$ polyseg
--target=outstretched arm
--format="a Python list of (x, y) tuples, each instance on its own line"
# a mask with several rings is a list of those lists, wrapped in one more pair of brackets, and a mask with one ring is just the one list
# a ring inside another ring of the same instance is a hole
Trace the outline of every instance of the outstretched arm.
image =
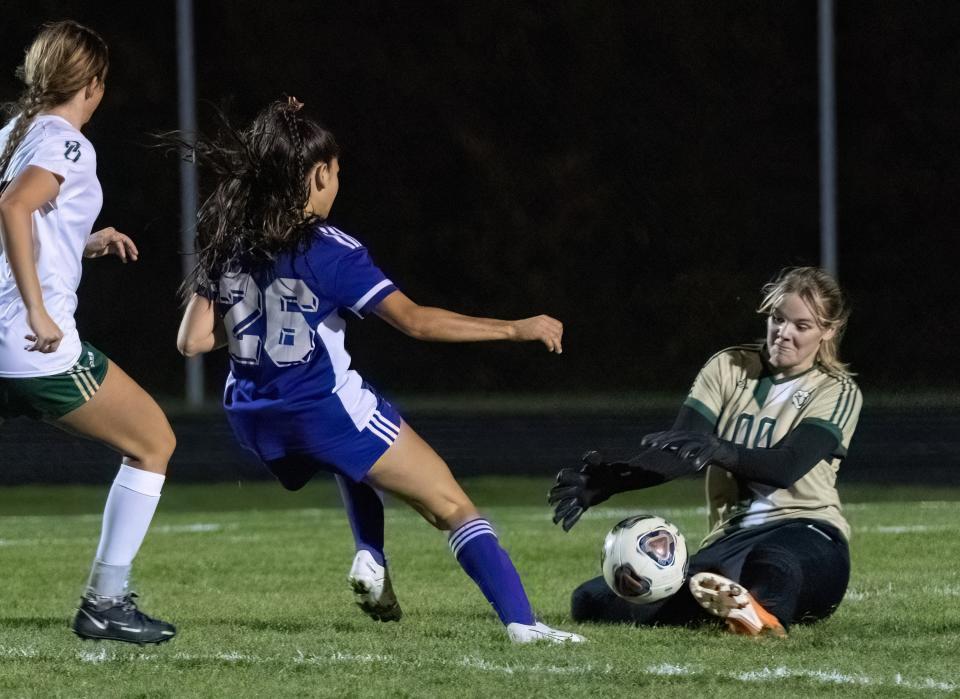
[[(555, 484), (548, 493), (548, 503), (554, 507), (553, 522), (561, 524), (566, 532), (574, 525), (588, 508), (601, 503), (617, 493), (652, 487), (694, 472), (699, 469), (686, 460), (680, 458), (675, 450), (667, 451), (648, 447), (644, 443), (644, 449), (628, 461), (606, 462), (598, 451), (587, 452), (582, 459), (581, 466), (562, 469), (557, 475)], [(673, 430), (683, 430), (685, 434), (711, 433), (715, 427), (702, 414), (686, 406), (682, 406), (673, 425)]]
[(743, 479), (780, 488), (789, 488), (822, 460), (835, 454), (840, 444), (839, 438), (832, 432), (814, 423), (802, 423), (772, 448), (747, 448), (711, 434), (681, 430), (674, 430), (645, 436), (643, 443), (653, 452), (674, 454), (693, 470), (699, 470), (709, 464), (714, 464)]
[(208, 352), (223, 346), (227, 343), (226, 331), (223, 324), (217, 316), (215, 305), (210, 299), (198, 294), (194, 294), (187, 305), (179, 328), (177, 340), (177, 349), (185, 356), (189, 357)]
[(467, 316), (443, 309), (418, 305), (400, 291), (394, 291), (376, 306), (375, 313), (395, 328), (413, 338), (428, 341), (457, 342), (472, 342), (498, 340), (523, 341), (541, 341), (550, 352), (561, 353), (563, 326), (560, 321), (545, 315), (512, 321)]

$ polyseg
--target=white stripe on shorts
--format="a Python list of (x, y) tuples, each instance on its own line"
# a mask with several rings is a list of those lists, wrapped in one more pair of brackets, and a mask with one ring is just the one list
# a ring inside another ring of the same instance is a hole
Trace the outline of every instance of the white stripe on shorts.
[(398, 427), (388, 420), (377, 410), (375, 410), (371, 419), (371, 423), (375, 425), (389, 435), (395, 440), (399, 435), (399, 427)]
[(76, 374), (71, 374), (71, 377), (76, 385), (78, 389), (83, 396), (86, 401), (89, 401), (91, 398), (91, 394), (89, 394), (83, 384), (79, 379)]
[(383, 432), (371, 422), (365, 427), (372, 433), (378, 437), (385, 442), (388, 446), (392, 446), (393, 442), (395, 441), (394, 438), (389, 436)]
[(93, 378), (93, 377), (88, 370), (83, 370), (74, 375), (74, 379), (78, 377), (85, 385), (92, 396), (99, 388), (99, 386)]

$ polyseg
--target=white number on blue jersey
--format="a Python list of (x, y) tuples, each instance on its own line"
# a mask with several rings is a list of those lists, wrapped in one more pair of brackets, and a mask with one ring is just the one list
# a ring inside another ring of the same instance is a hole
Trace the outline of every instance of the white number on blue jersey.
[[(218, 286), (219, 301), (231, 307), (224, 315), (230, 355), (237, 362), (247, 364), (259, 364), (262, 346), (276, 366), (288, 366), (308, 362), (315, 347), (315, 332), (302, 313), (318, 311), (319, 300), (301, 279), (276, 278), (263, 294), (249, 273), (223, 274)], [(252, 327), (263, 315), (264, 295), (266, 302), (266, 324), (265, 339), (256, 334)]]
[(247, 273), (223, 274), (219, 282), (218, 293), (220, 302), (232, 306), (224, 315), (224, 322), (227, 333), (229, 353), (235, 362), (247, 364), (258, 364), (262, 342), (260, 337), (249, 332), (251, 327), (262, 315), (262, 296), (253, 278)]
[(308, 362), (315, 346), (315, 332), (306, 321), (303, 311), (316, 312), (319, 306), (319, 300), (301, 279), (278, 278), (273, 281), (265, 293), (267, 306), (266, 331), (266, 351), (277, 366), (286, 366)]

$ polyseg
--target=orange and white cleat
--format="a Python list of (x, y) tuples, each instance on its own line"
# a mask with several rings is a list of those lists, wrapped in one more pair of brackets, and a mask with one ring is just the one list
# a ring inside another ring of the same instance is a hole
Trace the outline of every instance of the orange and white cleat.
[(689, 585), (694, 598), (706, 611), (725, 620), (728, 628), (733, 633), (753, 636), (768, 635), (778, 637), (786, 637), (787, 633), (780, 621), (755, 600), (745, 588), (728, 578), (712, 573), (699, 573), (691, 577)]

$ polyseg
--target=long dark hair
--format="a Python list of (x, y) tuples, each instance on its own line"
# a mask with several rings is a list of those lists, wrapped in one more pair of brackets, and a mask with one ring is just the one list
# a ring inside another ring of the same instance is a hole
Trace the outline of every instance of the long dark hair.
[[(311, 237), (313, 226), (320, 218), (303, 212), (310, 193), (308, 174), (316, 163), (331, 163), (339, 154), (339, 148), (332, 133), (301, 113), (302, 104), (292, 98), (271, 104), (259, 113), (246, 129), (237, 131), (220, 113), (221, 131), (215, 140), (200, 136), (190, 152), (201, 169), (213, 175), (217, 182), (214, 190), (201, 205), (198, 213), (195, 246), (198, 258), (196, 266), (180, 288), (186, 299), (199, 287), (210, 287), (224, 272), (269, 263), (277, 254), (302, 248)], [(185, 145), (182, 138), (174, 135), (178, 145)], [(169, 134), (160, 138), (169, 144), (171, 139)]]
[(102, 83), (105, 79), (109, 61), (107, 44), (95, 31), (74, 21), (66, 20), (44, 25), (25, 53), (24, 63), (16, 69), (16, 74), (26, 87), (15, 102), (4, 105), (8, 115), (18, 117), (10, 133), (5, 147), (0, 155), (0, 180), (8, 166), (13, 153), (22, 141), (37, 114), (67, 102), (95, 78)]

